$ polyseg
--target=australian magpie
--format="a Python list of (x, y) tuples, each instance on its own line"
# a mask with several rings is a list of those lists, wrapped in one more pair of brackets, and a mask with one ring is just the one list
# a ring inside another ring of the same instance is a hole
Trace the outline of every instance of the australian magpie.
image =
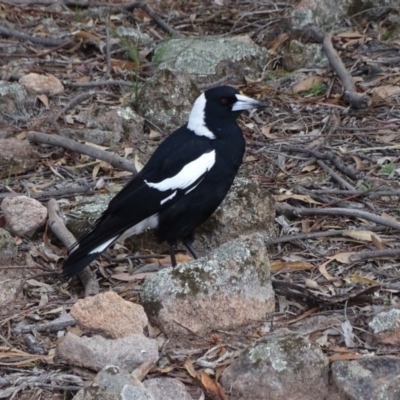
[(242, 95), (234, 87), (222, 86), (207, 90), (196, 100), (190, 114), (188, 123), (175, 131), (161, 143), (145, 166), (111, 201), (106, 210), (88, 233), (78, 240), (70, 250), (70, 254), (63, 266), (63, 272), (66, 277), (70, 277), (82, 270), (101, 253), (116, 241), (140, 233), (149, 228), (153, 228), (159, 241), (166, 241), (169, 247), (172, 265), (177, 266), (173, 246), (179, 240), (186, 246), (193, 257), (198, 258), (192, 246), (195, 229), (209, 218), (221, 203), (231, 186), (243, 159), (245, 148), (245, 140), (236, 120), (242, 110), (265, 107), (264, 103)]

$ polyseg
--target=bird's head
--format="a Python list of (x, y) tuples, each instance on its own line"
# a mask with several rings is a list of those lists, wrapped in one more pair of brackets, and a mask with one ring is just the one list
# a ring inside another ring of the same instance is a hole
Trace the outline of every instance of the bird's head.
[(194, 104), (189, 117), (188, 128), (194, 131), (196, 134), (213, 138), (209, 130), (213, 125), (227, 123), (236, 120), (242, 111), (252, 109), (263, 108), (268, 105), (262, 102), (243, 95), (235, 88), (228, 86), (220, 86), (208, 90), (198, 97)]

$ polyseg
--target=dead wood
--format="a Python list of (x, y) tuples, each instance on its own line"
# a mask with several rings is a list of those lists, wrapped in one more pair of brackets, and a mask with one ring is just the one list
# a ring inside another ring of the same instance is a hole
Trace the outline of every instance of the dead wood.
[(371, 102), (370, 98), (364, 94), (357, 93), (357, 90), (352, 78), (351, 74), (347, 71), (345, 66), (342, 61), (332, 44), (332, 33), (327, 33), (324, 38), (323, 43), (323, 49), (329, 61), (331, 67), (339, 77), (343, 85), (345, 98), (349, 102), (351, 109), (364, 109), (370, 106)]
[(39, 143), (62, 147), (69, 150), (90, 156), (90, 157), (104, 161), (117, 168), (131, 172), (135, 175), (137, 172), (135, 166), (130, 162), (114, 153), (114, 154), (107, 152), (89, 145), (82, 144), (74, 140), (56, 135), (52, 135), (40, 132), (36, 132), (30, 131), (27, 136), (28, 140), (35, 143)]
[[(61, 212), (55, 199), (50, 199), (48, 203), (49, 226), (52, 231), (67, 248), (71, 248), (75, 244), (76, 240), (72, 234), (66, 227), (63, 221), (61, 216)], [(98, 282), (92, 272), (89, 266), (80, 273), (78, 275), (85, 289), (85, 297), (92, 296), (98, 294), (100, 290)]]
[(309, 208), (293, 207), (287, 204), (283, 203), (279, 203), (275, 206), (278, 213), (283, 215), (295, 217), (308, 216), (324, 215), (353, 217), (357, 218), (366, 219), (377, 224), (389, 227), (394, 229), (400, 231), (400, 223), (396, 221), (385, 218), (363, 211), (354, 209), (338, 208)]

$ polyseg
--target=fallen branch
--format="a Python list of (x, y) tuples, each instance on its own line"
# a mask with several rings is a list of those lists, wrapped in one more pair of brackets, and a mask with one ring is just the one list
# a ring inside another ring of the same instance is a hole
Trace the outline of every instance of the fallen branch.
[(329, 61), (331, 67), (341, 80), (344, 90), (345, 99), (349, 102), (351, 109), (364, 109), (370, 106), (371, 102), (370, 98), (364, 94), (357, 93), (357, 90), (352, 78), (351, 74), (347, 71), (345, 66), (342, 61), (332, 44), (332, 33), (327, 33), (324, 38), (322, 46), (325, 53)]
[[(324, 237), (341, 236), (350, 230), (349, 229), (343, 230), (334, 230), (314, 232), (303, 233), (296, 235), (291, 235), (283, 236), (278, 238), (270, 239), (266, 240), (265, 243), (267, 246), (272, 245), (297, 241), (298, 240), (304, 240), (324, 238)], [(363, 231), (367, 230), (375, 232), (384, 230), (385, 228), (379, 226), (371, 227), (365, 226), (357, 229), (353, 229), (350, 231)]]
[(65, 313), (56, 319), (47, 323), (32, 324), (20, 327), (13, 328), (13, 333), (17, 335), (34, 331), (50, 333), (57, 332), (71, 326), (75, 326), (76, 322), (74, 318), (69, 314)]
[(101, 86), (119, 85), (124, 86), (132, 87), (135, 85), (132, 83), (127, 81), (119, 80), (110, 80), (106, 81), (95, 81), (83, 83), (63, 82), (67, 85), (71, 87), (80, 88), (91, 88)]
[[(55, 199), (50, 199), (48, 203), (48, 210), (49, 226), (52, 231), (67, 248), (71, 248), (76, 242), (75, 238), (72, 234), (66, 227), (61, 217), (61, 212)], [(85, 297), (92, 296), (98, 294), (100, 290), (98, 282), (95, 278), (88, 265), (83, 271), (78, 274), (79, 277), (85, 289)]]
[(135, 166), (127, 160), (117, 155), (102, 150), (89, 145), (82, 144), (74, 140), (56, 135), (52, 135), (40, 132), (36, 132), (30, 131), (27, 136), (28, 140), (35, 143), (39, 143), (62, 147), (72, 151), (87, 155), (93, 158), (104, 161), (117, 168), (131, 172), (135, 175), (137, 172)]
[(389, 257), (392, 258), (398, 256), (400, 256), (400, 249), (386, 249), (384, 250), (377, 250), (360, 252), (351, 256), (350, 257), (350, 261), (353, 262), (366, 260), (370, 259), (381, 258)]
[(363, 211), (354, 209), (338, 208), (307, 208), (293, 207), (285, 203), (278, 203), (276, 206), (277, 213), (288, 216), (296, 217), (307, 216), (327, 215), (336, 216), (345, 216), (359, 218), (368, 220), (377, 224), (389, 227), (394, 229), (400, 231), (400, 223), (396, 221), (385, 218)]

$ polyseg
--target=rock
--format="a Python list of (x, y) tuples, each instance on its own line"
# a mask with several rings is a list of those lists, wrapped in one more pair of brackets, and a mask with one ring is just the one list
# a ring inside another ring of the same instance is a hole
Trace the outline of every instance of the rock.
[(389, 310), (378, 313), (368, 324), (370, 328), (374, 334), (377, 341), (384, 344), (388, 344), (396, 346), (400, 345), (400, 310), (394, 308)]
[(332, 0), (302, 0), (294, 7), (291, 13), (291, 22), (293, 29), (300, 30), (310, 24), (321, 26), (333, 26), (342, 23), (347, 11), (347, 7), (350, 2), (349, 0), (335, 2), (335, 7), (332, 7)]
[(286, 399), (307, 400), (324, 399), (328, 398), (329, 388), (328, 383), (329, 363), (319, 346), (298, 334), (273, 334), (257, 340), (244, 350), (241, 354), (223, 373), (220, 381), (226, 391), (230, 393), (230, 400), (266, 399), (271, 400), (282, 400)]
[(289, 71), (295, 71), (301, 68), (315, 69), (316, 68), (324, 68), (328, 67), (329, 63), (327, 58), (320, 44), (315, 44), (311, 43), (304, 44), (296, 40), (291, 40), (289, 46), (284, 52), (282, 58), (282, 62), (283, 68)]
[(137, 114), (129, 107), (116, 106), (105, 109), (93, 106), (90, 109), (82, 111), (74, 117), (75, 120), (85, 125), (87, 129), (69, 129), (62, 132), (63, 136), (71, 137), (76, 140), (85, 140), (97, 144), (110, 146), (121, 141), (122, 137), (129, 142), (133, 142), (141, 139), (144, 127), (144, 119)]
[(61, 82), (53, 74), (42, 75), (35, 73), (30, 73), (25, 75), (19, 79), (19, 83), (23, 86), (29, 91), (30, 90), (35, 93), (39, 95), (44, 94), (48, 96), (55, 96), (64, 93), (64, 88)]
[(92, 196), (76, 196), (76, 203), (68, 208), (68, 213), (74, 216), (73, 218), (68, 218), (66, 224), (67, 227), (76, 238), (81, 237), (96, 221), (106, 209), (109, 203), (114, 196), (114, 194), (96, 194)]
[(11, 277), (9, 278), (1, 274), (0, 279), (0, 288), (1, 286), (0, 295), (0, 315), (5, 314), (9, 311), (6, 307), (7, 303), (10, 303), (14, 299), (17, 292), (21, 284), (22, 279), (15, 279)]
[(110, 291), (93, 296), (78, 300), (72, 307), (70, 312), (82, 331), (86, 333), (98, 334), (112, 339), (121, 338), (134, 334), (143, 334), (143, 330), (146, 326), (148, 322), (147, 318), (142, 306), (124, 300), (115, 292)]
[(183, 73), (175, 74), (167, 70), (162, 70), (156, 72), (145, 84), (140, 93), (140, 98), (138, 104), (138, 111), (143, 117), (163, 130), (169, 135), (174, 130), (187, 123), (190, 111), (194, 102), (200, 94), (195, 84), (190, 80), (189, 76)]
[(4, 214), (6, 222), (6, 228), (16, 235), (19, 236), (32, 236), (36, 231), (39, 228), (45, 224), (47, 217), (47, 208), (42, 205), (41, 203), (34, 199), (24, 196), (17, 196), (5, 198), (1, 204), (1, 208)]
[(152, 61), (159, 64), (159, 70), (167, 69), (175, 74), (179, 74), (183, 73), (187, 74), (197, 82), (201, 83), (215, 81), (228, 75), (233, 75), (229, 82), (231, 84), (239, 84), (244, 82), (244, 77), (248, 76), (252, 78), (256, 78), (258, 72), (261, 72), (268, 59), (268, 52), (263, 48), (255, 44), (249, 36), (225, 37), (203, 37), (199, 38), (181, 38), (173, 39), (163, 42), (157, 47)]
[[(33, 107), (36, 101), (36, 96), (29, 94), (23, 86), (17, 83), (13, 83), (0, 81), (0, 123), (5, 124), (9, 123), (14, 125), (16, 119), (24, 119), (28, 120), (31, 116), (29, 112)], [(1, 174), (3, 174), (3, 168), (0, 168)], [(1, 167), (1, 160), (0, 162), (0, 167)]]
[(73, 400), (152, 400), (156, 400), (147, 391), (141, 382), (134, 378), (126, 371), (114, 365), (108, 365), (99, 372), (93, 381), (87, 386), (79, 391), (75, 396)]
[(68, 332), (63, 341), (57, 346), (57, 353), (59, 357), (74, 365), (86, 367), (98, 371), (107, 365), (112, 364), (131, 371), (144, 362), (149, 361), (157, 362), (158, 358), (158, 347), (156, 341), (148, 338), (141, 334), (135, 334), (119, 339), (106, 339), (100, 336), (86, 337), (80, 337), (72, 333)]
[(253, 234), (225, 244), (213, 251), (206, 257), (182, 264), (175, 268), (166, 268), (146, 279), (142, 291), (142, 303), (149, 317), (153, 317), (156, 323), (167, 335), (172, 340), (187, 337), (188, 331), (180, 327), (179, 323), (195, 333), (201, 335), (206, 335), (215, 329), (229, 330), (243, 326), (251, 321), (264, 319), (267, 313), (274, 311), (274, 294), (270, 280), (269, 261), (267, 257), (264, 242), (265, 237), (260, 234)]
[(333, 362), (331, 367), (332, 373), (332, 379), (340, 391), (344, 394), (346, 399), (357, 400), (378, 400), (382, 399), (389, 400), (395, 400), (400, 398), (400, 357), (382, 356), (376, 357), (372, 356), (350, 361), (339, 361)]
[(133, 44), (138, 45), (148, 45), (153, 43), (154, 42), (151, 36), (150, 36), (146, 33), (141, 31), (140, 29), (137, 29), (130, 27), (129, 28), (121, 26), (116, 29), (117, 36), (118, 35), (125, 38), (129, 38), (129, 42), (133, 42)]
[(9, 264), (12, 260), (12, 259), (16, 257), (17, 253), (17, 248), (12, 236), (9, 232), (4, 229), (0, 228), (0, 265), (2, 265)]
[(25, 173), (31, 170), (35, 167), (37, 161), (37, 157), (34, 151), (34, 147), (24, 141), (19, 140), (12, 138), (7, 139), (0, 139), (0, 146), (1, 150), (0, 157), (0, 178), (4, 178)]
[(173, 378), (155, 378), (144, 381), (144, 386), (154, 398), (156, 400), (193, 400), (186, 388), (184, 384), (177, 379)]

